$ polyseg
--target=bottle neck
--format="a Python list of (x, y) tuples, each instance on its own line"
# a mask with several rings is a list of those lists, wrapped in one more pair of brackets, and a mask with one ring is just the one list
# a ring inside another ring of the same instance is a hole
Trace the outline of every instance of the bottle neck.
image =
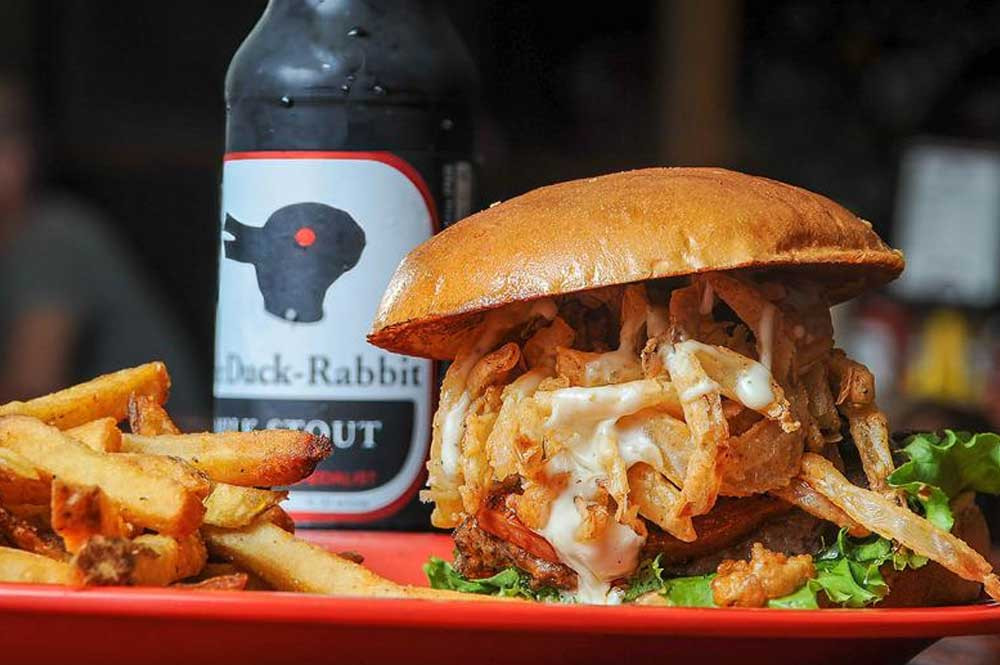
[(437, 9), (441, 7), (441, 0), (369, 0), (364, 2), (347, 0), (336, 2), (328, 0), (269, 0), (265, 13), (278, 12), (284, 13), (289, 12), (308, 14), (326, 17), (339, 17), (344, 18), (354, 15), (360, 16), (367, 15), (380, 15), (390, 11), (405, 10), (412, 11), (415, 7), (422, 11), (429, 9)]

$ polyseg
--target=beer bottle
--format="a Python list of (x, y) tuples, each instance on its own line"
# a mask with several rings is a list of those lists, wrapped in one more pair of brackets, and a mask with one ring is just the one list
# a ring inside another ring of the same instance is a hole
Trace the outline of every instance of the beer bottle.
[(474, 204), (473, 136), (472, 115), (478, 82), (469, 56), (439, 3), (409, 0), (270, 0), (260, 20), (235, 54), (225, 80), (227, 124), (223, 172), (214, 392), (215, 430), (300, 429), (330, 437), (334, 453), (308, 479), (292, 488), (287, 507), (302, 525), (400, 529), (427, 529), (429, 513), (416, 500), (428, 451), (436, 378), (432, 362), (388, 353), (367, 345), (365, 338), (380, 297), (399, 261), (409, 250), (451, 222), (468, 214)]

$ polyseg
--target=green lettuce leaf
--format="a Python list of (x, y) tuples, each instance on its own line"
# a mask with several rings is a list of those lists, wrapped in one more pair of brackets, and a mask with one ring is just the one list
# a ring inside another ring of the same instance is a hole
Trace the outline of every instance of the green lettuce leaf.
[(653, 559), (644, 561), (629, 580), (623, 600), (625, 602), (632, 602), (647, 593), (661, 590), (664, 586), (665, 582), (662, 576), (663, 570), (660, 562), (661, 554)]
[(992, 433), (974, 434), (945, 430), (941, 433), (921, 433), (907, 437), (902, 453), (908, 459), (887, 478), (890, 485), (905, 491), (912, 507), (941, 529), (950, 531), (954, 523), (949, 501), (967, 490), (993, 494), (1000, 494), (1000, 436)]
[(686, 607), (715, 607), (711, 586), (711, 582), (715, 574), (697, 576), (673, 578), (666, 581), (663, 588), (662, 595), (670, 601), (672, 605)]
[(920, 433), (908, 437), (902, 450), (908, 461), (897, 468), (889, 477), (889, 482), (895, 486), (916, 482), (937, 487), (948, 497), (954, 498), (966, 490), (1000, 495), (1000, 435), (989, 433), (974, 434), (944, 430), (941, 435), (934, 433)]
[(456, 571), (451, 564), (437, 557), (432, 557), (424, 564), (423, 569), (432, 587), (438, 589), (446, 589), (463, 592), (506, 597), (521, 597), (534, 600), (555, 601), (562, 599), (558, 590), (548, 587), (537, 590), (531, 588), (529, 576), (516, 568), (510, 567), (488, 578), (472, 580), (466, 578)]

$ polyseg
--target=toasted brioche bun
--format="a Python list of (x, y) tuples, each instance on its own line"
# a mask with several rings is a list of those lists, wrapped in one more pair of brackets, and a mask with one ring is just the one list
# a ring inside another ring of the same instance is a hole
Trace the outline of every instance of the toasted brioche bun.
[(411, 251), (398, 268), (378, 308), (369, 341), (382, 348), (412, 355), (442, 359), (453, 358), (464, 332), (479, 322), (483, 311), (509, 303), (644, 280), (731, 269), (807, 269), (808, 278), (826, 282), (830, 301), (837, 303), (897, 277), (905, 265), (901, 254), (883, 243), (868, 223), (824, 196), (778, 182), (718, 168), (658, 168), (625, 172), (542, 187), (464, 219)]

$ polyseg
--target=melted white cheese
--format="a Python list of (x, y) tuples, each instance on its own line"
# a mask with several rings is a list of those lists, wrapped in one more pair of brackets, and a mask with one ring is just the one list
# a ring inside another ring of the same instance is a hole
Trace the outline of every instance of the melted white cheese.
[(762, 365), (770, 371), (772, 366), (773, 326), (775, 310), (775, 305), (768, 304), (763, 307), (758, 327), (757, 343), (758, 349), (758, 356)]
[(581, 542), (575, 537), (584, 519), (576, 500), (590, 501), (597, 496), (601, 482), (607, 480), (606, 461), (610, 456), (620, 457), (628, 467), (640, 461), (651, 463), (658, 468), (662, 466), (662, 455), (650, 439), (642, 437), (635, 427), (624, 430), (615, 425), (618, 419), (653, 405), (664, 398), (664, 389), (655, 380), (639, 380), (617, 385), (585, 388), (575, 387), (557, 390), (547, 394), (552, 409), (545, 426), (575, 433), (567, 447), (549, 461), (546, 468), (549, 475), (568, 474), (568, 482), (551, 505), (548, 523), (538, 531), (554, 548), (562, 561), (576, 572), (579, 580), (577, 597), (581, 602), (603, 604), (614, 602), (615, 596), (609, 594), (611, 581), (630, 574), (638, 564), (638, 556), (645, 539), (627, 526), (613, 521), (595, 541)]
[(721, 386), (706, 376), (696, 384), (687, 388), (678, 395), (682, 402), (690, 402), (715, 391), (719, 391)]
[(627, 468), (642, 461), (655, 469), (662, 469), (664, 465), (663, 454), (644, 427), (644, 423), (640, 422), (626, 428), (617, 427), (619, 453)]
[(741, 372), (736, 381), (735, 390), (738, 400), (747, 407), (754, 410), (764, 409), (774, 401), (775, 396), (771, 386), (772, 376), (770, 371), (759, 363), (754, 362)]
[[(731, 388), (732, 396), (749, 408), (756, 410), (764, 409), (776, 399), (771, 385), (773, 378), (769, 369), (759, 362), (741, 356), (735, 379)], [(687, 340), (676, 345), (677, 348), (687, 348), (693, 350), (698, 356), (709, 355), (723, 363), (730, 365), (736, 364), (722, 353), (716, 347), (693, 340)], [(721, 387), (713, 381), (710, 385), (704, 380), (688, 389), (680, 396), (683, 401), (688, 401)]]
[(454, 478), (458, 471), (460, 460), (460, 446), (464, 433), (465, 423), (468, 409), (471, 403), (471, 397), (467, 391), (463, 391), (459, 399), (445, 413), (441, 423), (441, 462), (444, 473), (450, 478)]

